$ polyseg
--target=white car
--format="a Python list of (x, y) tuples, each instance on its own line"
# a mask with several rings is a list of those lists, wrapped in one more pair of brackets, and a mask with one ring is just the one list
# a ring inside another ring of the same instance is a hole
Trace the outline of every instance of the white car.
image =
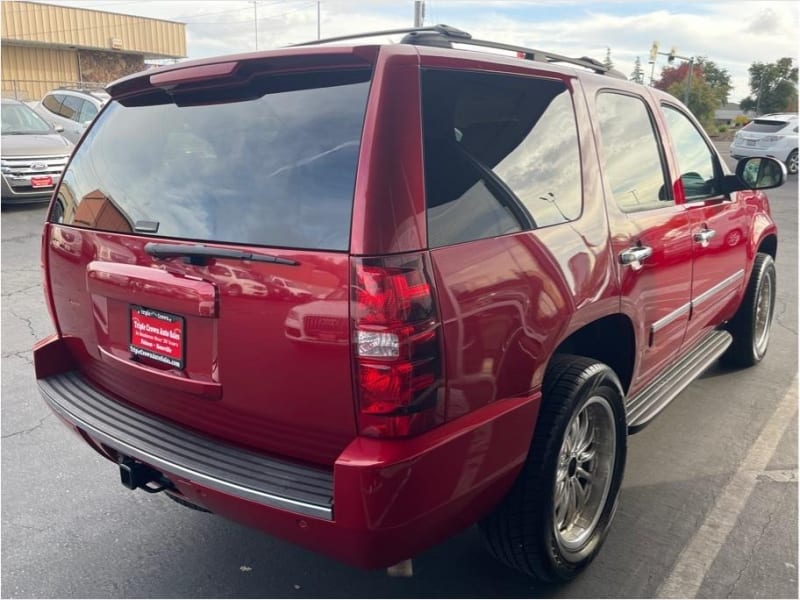
[(761, 116), (749, 123), (736, 133), (730, 149), (731, 156), (738, 160), (754, 156), (766, 156), (785, 162), (789, 174), (798, 174), (798, 115), (794, 113), (774, 113)]
[(42, 100), (33, 106), (34, 110), (48, 122), (56, 126), (60, 126), (64, 128), (62, 135), (74, 143), (78, 141), (90, 123), (111, 97), (103, 90), (82, 90), (65, 88), (53, 90), (45, 95)]

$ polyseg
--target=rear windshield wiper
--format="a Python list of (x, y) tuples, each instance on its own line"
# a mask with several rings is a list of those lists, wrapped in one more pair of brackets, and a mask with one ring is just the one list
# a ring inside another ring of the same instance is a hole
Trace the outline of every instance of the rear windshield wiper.
[(163, 259), (181, 257), (185, 259), (187, 263), (194, 265), (206, 265), (209, 258), (227, 258), (294, 266), (300, 265), (296, 261), (267, 254), (247, 252), (233, 249), (216, 248), (200, 245), (167, 244), (150, 242), (144, 246), (144, 250), (153, 257)]

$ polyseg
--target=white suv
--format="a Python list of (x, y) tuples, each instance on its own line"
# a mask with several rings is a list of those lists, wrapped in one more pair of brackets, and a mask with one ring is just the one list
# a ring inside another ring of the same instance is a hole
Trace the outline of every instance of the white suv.
[(74, 143), (78, 141), (88, 125), (94, 118), (110, 97), (105, 91), (98, 90), (57, 89), (46, 94), (40, 102), (36, 103), (33, 107), (36, 112), (46, 120), (56, 126), (61, 125), (64, 129), (62, 135)]
[(780, 160), (786, 164), (787, 169), (790, 174), (798, 174), (798, 115), (794, 113), (774, 113), (762, 116), (752, 121), (736, 133), (730, 149), (731, 156), (736, 159), (740, 159), (753, 156), (767, 156)]

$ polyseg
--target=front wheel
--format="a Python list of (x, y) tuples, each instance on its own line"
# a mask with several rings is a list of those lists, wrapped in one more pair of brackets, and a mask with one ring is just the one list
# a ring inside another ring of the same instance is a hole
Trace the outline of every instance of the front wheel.
[(798, 150), (796, 149), (792, 151), (787, 159), (786, 164), (787, 170), (789, 174), (798, 174)]
[(728, 324), (728, 329), (733, 336), (733, 341), (722, 358), (723, 362), (736, 367), (750, 367), (760, 362), (766, 354), (769, 341), (774, 311), (776, 292), (776, 272), (774, 262), (770, 255), (763, 253), (757, 253), (744, 298), (735, 316)]
[(623, 474), (626, 454), (626, 427), (623, 394), (617, 377), (608, 366), (584, 357), (560, 355), (553, 359), (545, 376), (542, 402), (532, 444), (525, 466), (506, 497), (479, 525), (491, 554), (512, 568), (545, 581), (563, 581), (573, 578), (596, 556), (605, 538), (614, 514)]

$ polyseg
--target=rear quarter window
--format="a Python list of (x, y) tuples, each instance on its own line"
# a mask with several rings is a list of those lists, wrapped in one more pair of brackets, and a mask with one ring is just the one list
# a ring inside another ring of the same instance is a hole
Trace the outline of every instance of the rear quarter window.
[(429, 69), (422, 73), (424, 155), (429, 246), (436, 247), (558, 224), (577, 219), (582, 211), (582, 189), (578, 135), (571, 95), (563, 82), (541, 78), (488, 73)]
[(293, 248), (347, 250), (358, 152), (371, 72), (338, 72), (264, 77), (237, 93), (246, 100), (227, 94), (223, 103), (196, 93), (174, 99), (159, 91), (151, 98), (112, 103), (97, 120), (64, 175), (59, 194), (67, 224), (96, 229), (173, 238)]

